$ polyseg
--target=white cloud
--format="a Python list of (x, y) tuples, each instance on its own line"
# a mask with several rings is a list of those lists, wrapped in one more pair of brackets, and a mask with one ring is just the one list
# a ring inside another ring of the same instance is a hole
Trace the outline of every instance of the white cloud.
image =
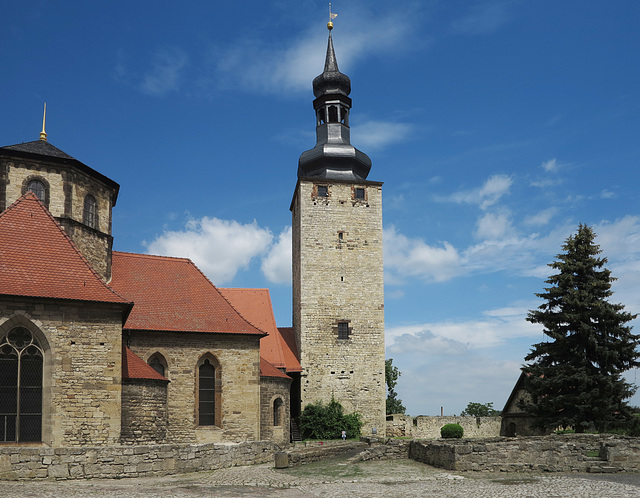
[[(323, 71), (327, 42), (326, 34), (315, 27), (299, 35), (296, 40), (287, 42), (286, 47), (273, 45), (262, 39), (250, 39), (234, 40), (230, 47), (212, 46), (208, 58), (213, 61), (214, 83), (227, 88), (241, 88), (247, 91), (262, 93), (278, 93), (300, 91), (309, 92), (312, 79)], [(351, 16), (346, 12), (341, 13), (341, 19), (350, 18), (348, 37), (334, 33), (334, 42), (338, 64), (341, 71), (348, 74), (348, 68), (363, 58), (402, 48), (414, 49), (421, 45), (420, 34), (415, 33), (420, 23), (411, 8), (386, 12), (378, 10), (373, 13), (355, 7)]]
[(408, 276), (416, 277), (429, 282), (437, 282), (449, 280), (459, 272), (460, 262), (460, 257), (457, 251), (451, 244), (444, 242), (441, 247), (430, 246), (419, 239), (411, 239), (397, 232), (394, 226), (384, 230), (384, 254), (385, 278), (393, 282), (397, 277)]
[(144, 92), (153, 95), (162, 96), (174, 91), (177, 91), (183, 78), (183, 73), (188, 63), (188, 56), (180, 49), (173, 47), (169, 47), (157, 51), (153, 57), (153, 64), (150, 70), (144, 75), (140, 84), (140, 89)]
[(501, 213), (486, 213), (479, 218), (475, 235), (477, 238), (482, 239), (495, 240), (503, 238), (504, 236), (513, 232), (513, 228), (508, 215), (505, 211)]
[(542, 163), (541, 166), (546, 172), (553, 172), (558, 170), (559, 164), (558, 164), (556, 159), (554, 158), (549, 160)]
[(494, 32), (504, 25), (510, 20), (512, 16), (509, 10), (513, 2), (492, 0), (479, 3), (471, 6), (467, 14), (451, 23), (451, 28), (454, 33), (468, 35), (479, 35), (488, 34)]
[(292, 227), (287, 227), (278, 237), (277, 242), (272, 245), (267, 256), (263, 259), (261, 267), (263, 273), (270, 282), (290, 284), (292, 280)]
[(388, 145), (405, 141), (409, 138), (413, 130), (411, 125), (404, 123), (377, 121), (368, 121), (351, 127), (351, 142), (360, 148), (373, 150), (384, 147)]
[(525, 217), (524, 221), (525, 225), (536, 226), (540, 226), (547, 225), (550, 221), (552, 217), (557, 213), (557, 208), (551, 207), (538, 212), (538, 213)]
[(217, 285), (222, 285), (231, 281), (239, 270), (248, 267), (252, 259), (264, 253), (270, 246), (273, 236), (268, 229), (259, 227), (255, 221), (250, 224), (241, 224), (235, 221), (223, 220), (215, 218), (204, 217), (198, 220), (191, 220), (187, 222), (184, 230), (176, 231), (166, 231), (151, 242), (147, 244), (147, 253), (152, 254), (189, 258)]
[(441, 200), (446, 200), (458, 203), (476, 204), (485, 209), (498, 202), (502, 197), (508, 193), (513, 183), (512, 177), (505, 175), (498, 174), (492, 176), (487, 179), (483, 186), (478, 188), (457, 192), (448, 197), (438, 199)]

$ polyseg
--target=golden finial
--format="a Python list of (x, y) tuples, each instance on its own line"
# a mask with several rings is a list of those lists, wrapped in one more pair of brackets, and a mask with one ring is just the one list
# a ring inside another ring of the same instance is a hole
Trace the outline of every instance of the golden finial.
[(333, 28), (333, 24), (332, 20), (336, 18), (339, 15), (335, 13), (332, 13), (331, 8), (331, 3), (329, 3), (329, 21), (327, 24), (327, 28), (330, 32)]
[(40, 133), (40, 140), (47, 141), (47, 135), (45, 131), (46, 110), (46, 101), (44, 104), (43, 122), (42, 126), (42, 130)]

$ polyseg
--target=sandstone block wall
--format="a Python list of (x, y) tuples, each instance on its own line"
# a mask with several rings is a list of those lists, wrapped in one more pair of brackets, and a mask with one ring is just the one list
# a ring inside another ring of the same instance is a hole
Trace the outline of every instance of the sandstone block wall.
[(0, 300), (0, 335), (17, 326), (27, 327), (39, 341), (44, 351), (42, 441), (50, 445), (61, 446), (107, 445), (119, 443), (121, 424), (121, 362), (122, 310), (119, 306), (50, 300), (35, 300), (2, 296)]
[(15, 480), (40, 478), (59, 479), (144, 477), (210, 470), (240, 465), (260, 464), (274, 460), (274, 445), (269, 442), (247, 442), (235, 444), (177, 444), (137, 446), (88, 447), (84, 448), (52, 447), (0, 447), (0, 480)]
[(167, 382), (155, 380), (137, 379), (123, 380), (122, 393), (122, 421), (121, 442), (133, 444), (161, 444), (167, 441), (168, 423)]
[[(380, 434), (384, 434), (386, 392), (384, 370), (384, 315), (381, 184), (376, 182), (325, 181), (299, 180), (292, 207), (293, 221), (293, 324), (297, 335), (302, 369), (301, 380), (301, 406), (317, 401), (330, 402), (332, 395), (343, 405), (346, 413), (357, 412), (362, 415), (364, 423), (363, 434), (370, 434), (372, 427), (376, 427)], [(347, 322), (349, 330), (349, 339), (338, 339), (338, 322)], [(318, 185), (327, 186), (329, 197), (317, 197)], [(365, 199), (355, 199), (355, 188), (365, 189)]]
[(466, 471), (500, 471), (593, 472), (637, 472), (640, 468), (640, 439), (608, 435), (558, 435), (521, 438), (496, 438), (480, 440), (412, 441), (409, 454), (410, 458), (427, 464), (451, 470)]
[[(132, 351), (146, 361), (155, 353), (159, 353), (166, 361), (165, 377), (170, 380), (167, 390), (167, 399), (169, 415), (168, 441), (197, 443), (218, 442), (255, 441), (260, 440), (260, 386), (259, 363), (259, 337), (238, 334), (153, 332), (129, 331), (127, 341)], [(198, 426), (196, 416), (196, 384), (197, 362), (208, 353), (219, 361), (221, 395), (219, 399), (220, 403), (221, 422), (219, 426)]]
[(398, 414), (387, 417), (386, 433), (388, 437), (411, 437), (417, 439), (438, 439), (441, 437), (440, 430), (444, 425), (451, 423), (457, 423), (463, 427), (465, 438), (492, 437), (500, 435), (501, 425), (501, 417), (473, 417), (451, 416), (438, 417), (422, 416), (414, 417)]
[[(274, 377), (261, 377), (260, 392), (260, 417), (261, 421), (260, 436), (261, 440), (272, 441), (278, 444), (288, 444), (290, 441), (290, 391), (291, 379), (287, 379)], [(282, 402), (278, 419), (279, 424), (274, 426), (274, 401), (279, 398)]]

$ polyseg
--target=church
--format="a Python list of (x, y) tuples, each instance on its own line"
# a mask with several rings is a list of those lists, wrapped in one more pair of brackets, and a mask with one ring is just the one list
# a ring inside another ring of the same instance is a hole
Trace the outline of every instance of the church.
[(329, 25), (329, 36), (324, 70), (313, 82), (317, 144), (300, 156), (291, 207), (293, 232), (292, 327), (277, 327), (267, 289), (217, 288), (190, 259), (113, 251), (112, 217), (121, 185), (48, 142), (44, 124), (39, 140), (0, 147), (0, 444), (39, 443), (54, 447), (176, 443), (205, 443), (259, 441), (289, 443), (296, 419), (307, 404), (335, 399), (349, 412), (361, 413), (364, 434), (385, 433), (384, 305), (382, 255), (382, 183), (368, 179), (372, 161), (350, 143), (351, 83), (338, 68)]

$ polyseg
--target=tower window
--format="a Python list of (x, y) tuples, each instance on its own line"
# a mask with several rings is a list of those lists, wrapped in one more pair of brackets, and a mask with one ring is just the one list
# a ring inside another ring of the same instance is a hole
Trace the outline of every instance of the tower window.
[(339, 122), (338, 111), (338, 107), (336, 106), (329, 106), (328, 111), (329, 123), (337, 123)]
[(198, 419), (199, 425), (215, 425), (215, 368), (207, 358), (199, 368), (199, 374), (198, 378), (199, 384), (199, 417)]
[(360, 200), (364, 200), (365, 198), (365, 189), (363, 188), (355, 188), (355, 199)]
[(339, 241), (343, 241), (344, 239), (344, 232), (338, 232), (338, 237)]
[(97, 228), (97, 204), (96, 199), (90, 194), (85, 197), (84, 203), (83, 220), (84, 224), (92, 228)]
[(349, 339), (350, 333), (349, 326), (348, 322), (338, 322), (338, 339)]
[(317, 188), (317, 193), (318, 197), (329, 197), (328, 186), (323, 185), (319, 185)]
[(39, 180), (31, 180), (28, 185), (27, 189), (32, 192), (44, 203), (46, 199), (46, 188), (43, 182)]

